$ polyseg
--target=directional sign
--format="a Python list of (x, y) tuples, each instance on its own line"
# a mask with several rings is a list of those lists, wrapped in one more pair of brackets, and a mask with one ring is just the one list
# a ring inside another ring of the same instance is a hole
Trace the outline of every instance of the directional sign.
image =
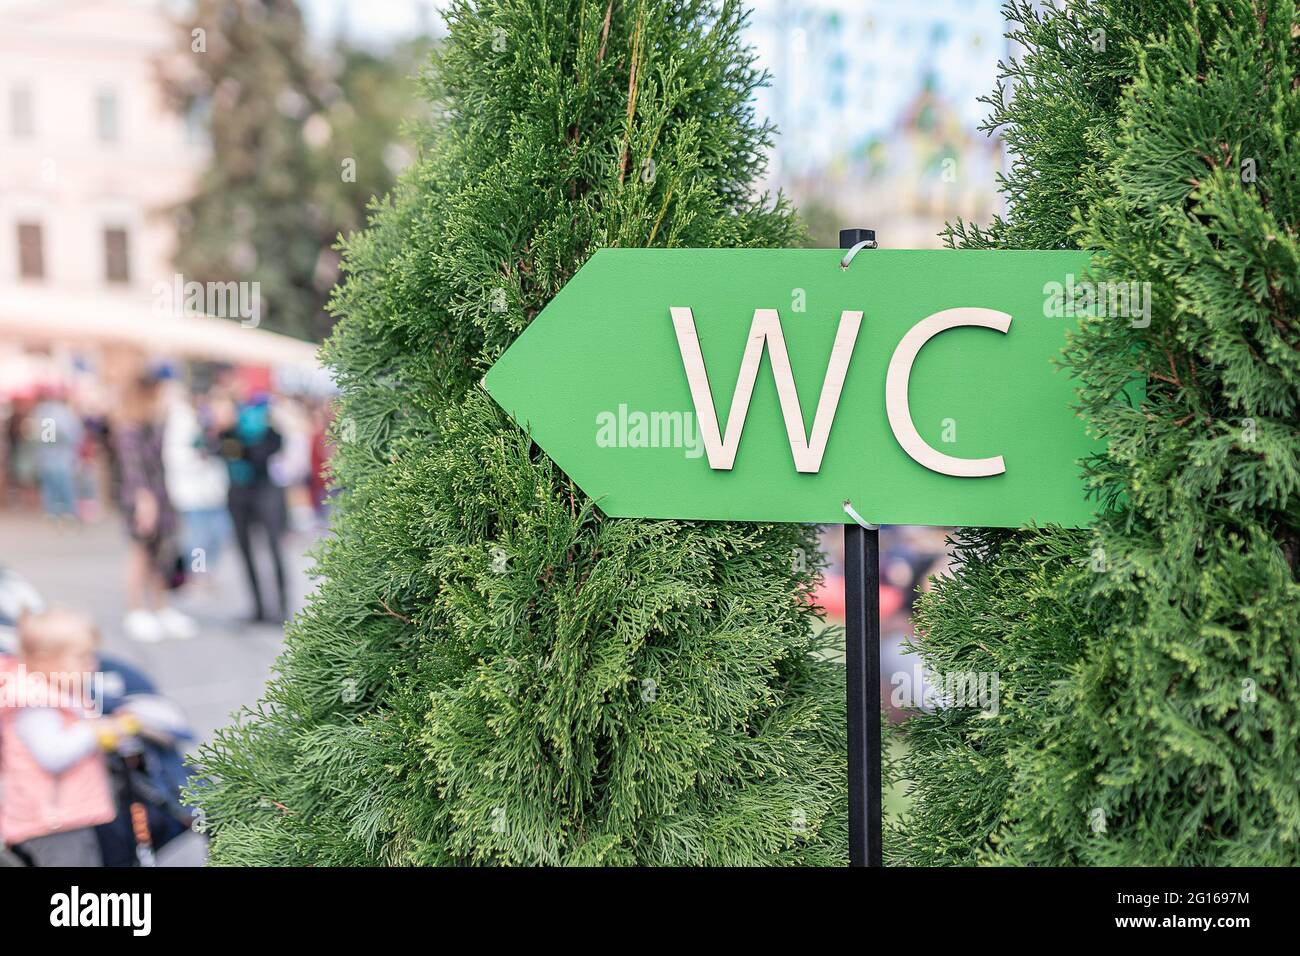
[(1091, 517), (1077, 461), (1099, 449), (1074, 411), (1073, 383), (1054, 363), (1076, 318), (1061, 306), (1061, 288), (1070, 288), (1091, 264), (1087, 253), (1056, 251), (863, 251), (844, 269), (839, 250), (608, 250), (597, 252), (494, 365), (484, 380), (487, 390), (603, 511), (611, 516), (835, 523), (850, 522), (843, 502), (873, 523), (1015, 526), (1031, 522), (1081, 526)]

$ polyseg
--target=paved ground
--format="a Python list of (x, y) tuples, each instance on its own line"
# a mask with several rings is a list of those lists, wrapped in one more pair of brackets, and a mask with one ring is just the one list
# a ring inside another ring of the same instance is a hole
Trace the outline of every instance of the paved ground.
[[(244, 624), (249, 608), (241, 563), (232, 543), (210, 570), (202, 588), (186, 587), (177, 597), (176, 606), (197, 618), (202, 632), (195, 640), (142, 645), (125, 638), (122, 628), (125, 606), (122, 581), (126, 539), (120, 522), (113, 517), (97, 524), (71, 528), (53, 527), (40, 517), (0, 511), (0, 564), (22, 574), (41, 594), (45, 601), (88, 612), (99, 623), (107, 651), (139, 666), (158, 683), (160, 691), (184, 708), (200, 740), (207, 740), (240, 706), (257, 702), (284, 637), (280, 627)], [(291, 570), (290, 597), (295, 609), (300, 608), (312, 583), (306, 574), (311, 562), (303, 554), (314, 542), (312, 535), (294, 534), (285, 539), (285, 557)], [(272, 580), (267, 556), (264, 582)]]

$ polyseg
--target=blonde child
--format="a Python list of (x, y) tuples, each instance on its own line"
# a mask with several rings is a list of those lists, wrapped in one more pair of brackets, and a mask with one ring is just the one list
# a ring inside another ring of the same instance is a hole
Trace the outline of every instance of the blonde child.
[(0, 665), (43, 693), (29, 694), (15, 706), (0, 706), (0, 841), (34, 866), (99, 866), (102, 860), (94, 827), (112, 820), (115, 815), (104, 752), (120, 735), (134, 731), (131, 718), (96, 718), (87, 713), (87, 703), (60, 692), (74, 675), (89, 675), (97, 669), (95, 652), (99, 637), (89, 619), (68, 611), (50, 610), (23, 616), (18, 624), (18, 656)]

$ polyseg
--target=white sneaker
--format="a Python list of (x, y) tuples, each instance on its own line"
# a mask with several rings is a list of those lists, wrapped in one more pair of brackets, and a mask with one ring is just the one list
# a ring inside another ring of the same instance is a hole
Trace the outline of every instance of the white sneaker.
[(124, 620), (124, 629), (128, 638), (141, 643), (156, 643), (164, 640), (165, 634), (162, 624), (154, 614), (144, 609), (138, 609), (128, 613)]
[(165, 607), (156, 613), (156, 617), (165, 636), (169, 638), (187, 640), (197, 637), (199, 629), (195, 621), (187, 615), (173, 608)]

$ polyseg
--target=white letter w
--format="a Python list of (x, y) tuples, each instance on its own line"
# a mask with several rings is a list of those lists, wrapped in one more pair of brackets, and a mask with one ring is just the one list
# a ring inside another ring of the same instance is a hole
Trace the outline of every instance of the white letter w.
[(741, 364), (726, 426), (725, 439), (720, 437), (717, 416), (691, 308), (671, 307), (671, 314), (709, 464), (715, 470), (732, 470), (765, 344), (769, 350), (772, 369), (794, 463), (798, 473), (818, 473), (863, 315), (861, 311), (843, 311), (823, 383), (810, 438), (806, 438), (804, 421), (777, 310), (756, 308)]

